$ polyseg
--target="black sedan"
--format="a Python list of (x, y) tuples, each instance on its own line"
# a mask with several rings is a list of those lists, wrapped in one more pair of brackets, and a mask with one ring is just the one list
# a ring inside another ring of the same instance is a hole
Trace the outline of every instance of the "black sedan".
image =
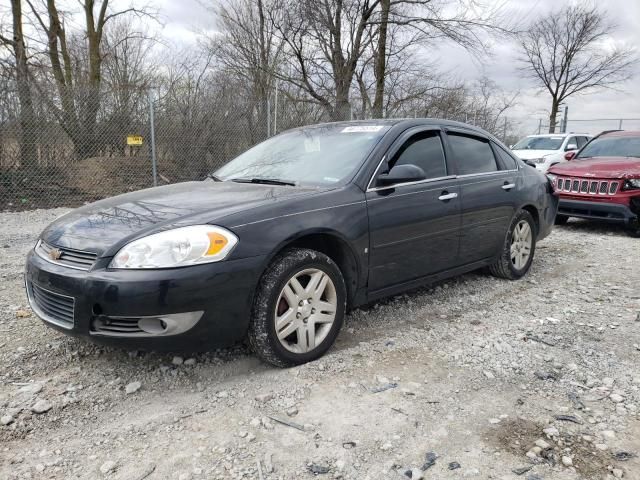
[(26, 290), (33, 310), (46, 324), (69, 334), (131, 349), (162, 350), (207, 350), (247, 339), (258, 356), (281, 367), (319, 358), (335, 341), (348, 309), (425, 284), (484, 267), (500, 278), (517, 279), (529, 271), (537, 241), (550, 234), (558, 204), (545, 177), (516, 158), (494, 137), (469, 125), (437, 120), (384, 120), (325, 124), (287, 131), (248, 150), (205, 180), (153, 188), (110, 198), (79, 208), (56, 220), (42, 233), (26, 264)]

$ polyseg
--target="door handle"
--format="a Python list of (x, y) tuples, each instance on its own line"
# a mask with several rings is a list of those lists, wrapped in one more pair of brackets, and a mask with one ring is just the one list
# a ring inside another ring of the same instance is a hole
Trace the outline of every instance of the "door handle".
[(505, 183), (501, 188), (506, 191), (510, 190), (516, 187), (516, 184), (514, 183)]
[(458, 194), (454, 192), (453, 193), (449, 193), (445, 191), (437, 198), (441, 201), (446, 201), (457, 198), (458, 196)]

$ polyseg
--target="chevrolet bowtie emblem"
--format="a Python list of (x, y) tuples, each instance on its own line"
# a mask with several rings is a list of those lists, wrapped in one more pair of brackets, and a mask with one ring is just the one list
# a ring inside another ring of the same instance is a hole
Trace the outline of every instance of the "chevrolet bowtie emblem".
[(59, 249), (55, 249), (55, 248), (51, 250), (50, 250), (48, 254), (51, 259), (54, 260), (58, 260), (61, 258), (62, 254), (62, 253)]

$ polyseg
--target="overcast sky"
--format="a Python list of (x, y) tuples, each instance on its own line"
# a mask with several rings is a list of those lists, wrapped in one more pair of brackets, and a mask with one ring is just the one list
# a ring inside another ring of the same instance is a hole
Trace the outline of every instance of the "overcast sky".
[[(522, 79), (517, 70), (518, 46), (507, 42), (497, 42), (493, 47), (493, 54), (490, 58), (474, 59), (464, 49), (443, 43), (437, 51), (425, 51), (424, 56), (439, 60), (443, 68), (457, 78), (471, 81), (485, 73), (504, 89), (521, 91), (519, 104), (508, 114), (520, 122), (524, 133), (533, 133), (537, 128), (539, 118), (547, 118), (551, 100), (545, 93), (536, 89), (531, 81)], [(640, 83), (640, 64), (634, 79), (620, 86), (618, 91), (602, 90), (592, 94), (573, 97), (568, 100), (569, 119), (636, 118), (636, 122), (626, 122), (623, 127), (640, 129), (640, 93), (637, 88)], [(159, 6), (165, 23), (161, 35), (177, 44), (194, 42), (199, 32), (215, 29), (213, 14), (202, 5), (207, 3), (214, 4), (215, 0), (155, 0), (154, 4)], [(611, 20), (619, 26), (613, 36), (612, 41), (634, 46), (640, 50), (640, 0), (599, 0), (598, 5), (610, 15)], [(575, 3), (571, 0), (508, 0), (509, 18), (519, 18), (526, 24), (538, 16), (559, 8), (564, 4)], [(569, 122), (569, 131), (583, 130), (595, 133), (601, 129), (618, 127), (618, 122)]]

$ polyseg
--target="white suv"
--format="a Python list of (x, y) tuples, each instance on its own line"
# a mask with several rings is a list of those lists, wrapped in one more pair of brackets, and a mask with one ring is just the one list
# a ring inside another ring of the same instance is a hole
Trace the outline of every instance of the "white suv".
[(523, 160), (529, 160), (536, 164), (536, 168), (545, 173), (551, 166), (559, 163), (566, 162), (565, 156), (567, 152), (576, 151), (583, 147), (587, 142), (593, 138), (591, 135), (578, 133), (563, 133), (561, 134), (551, 134), (531, 135), (524, 138), (511, 147), (513, 153)]

